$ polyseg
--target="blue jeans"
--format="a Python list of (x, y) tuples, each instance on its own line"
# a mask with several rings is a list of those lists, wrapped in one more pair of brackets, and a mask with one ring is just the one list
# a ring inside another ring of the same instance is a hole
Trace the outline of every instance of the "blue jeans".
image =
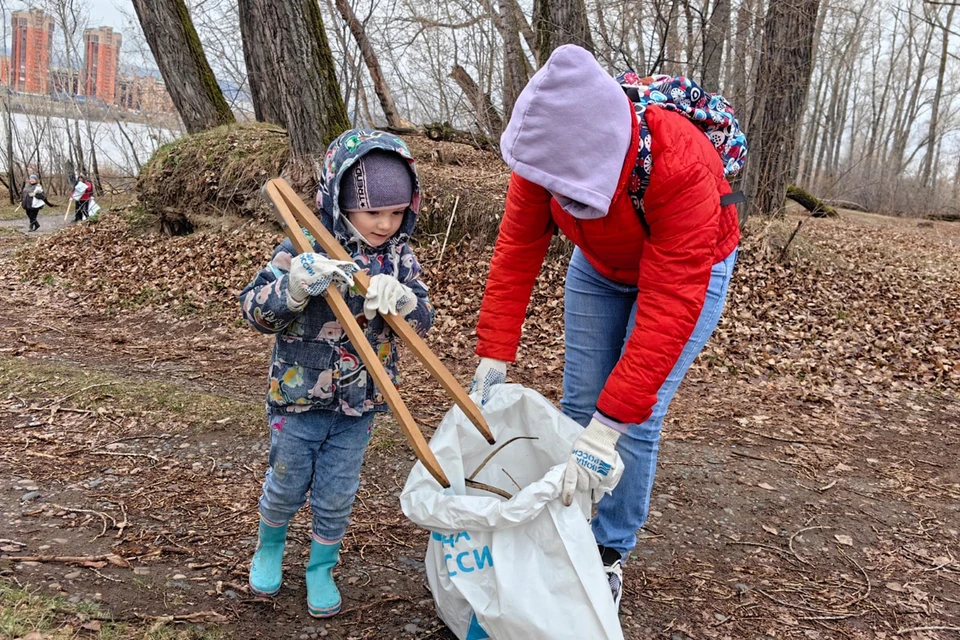
[(372, 432), (374, 413), (370, 412), (360, 417), (353, 417), (330, 411), (310, 411), (297, 414), (268, 414), (270, 437), (269, 468), (266, 474), (259, 505), (260, 515), (272, 525), (286, 524), (305, 502), (308, 489), (313, 517), (313, 536), (323, 542), (335, 542), (345, 535), (351, 510), (359, 485), (363, 456)]
[[(585, 427), (595, 412), (598, 398), (610, 374), (619, 360), (634, 326), (638, 291), (637, 287), (616, 283), (599, 274), (577, 248), (574, 252), (568, 270), (565, 289), (565, 364), (561, 405), (563, 413)], [(626, 556), (636, 543), (636, 533), (646, 522), (657, 461), (661, 428), (670, 403), (686, 373), (716, 327), (725, 302), (737, 253), (736, 249), (726, 259), (713, 266), (703, 308), (692, 334), (672, 370), (659, 390), (650, 418), (641, 424), (631, 424), (618, 441), (617, 450), (623, 460), (624, 471), (616, 490), (601, 499), (592, 526), (597, 542)]]

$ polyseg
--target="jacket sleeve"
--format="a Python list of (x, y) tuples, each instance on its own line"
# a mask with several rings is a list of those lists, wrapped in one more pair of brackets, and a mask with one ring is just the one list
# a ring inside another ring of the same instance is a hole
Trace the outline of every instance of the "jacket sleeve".
[(243, 317), (253, 328), (262, 333), (271, 334), (280, 332), (296, 319), (300, 312), (291, 311), (287, 305), (287, 294), (288, 272), (294, 251), (288, 239), (275, 249), (271, 260), (266, 267), (260, 270), (254, 279), (239, 295)]
[[(668, 164), (657, 176), (657, 167), (644, 198), (645, 216), (650, 228), (650, 235), (644, 246), (640, 262), (635, 326), (622, 357), (608, 379), (596, 407), (603, 414), (623, 423), (640, 423), (648, 419), (657, 400), (657, 393), (678, 360), (695, 327), (703, 306), (715, 255), (719, 207), (718, 178), (704, 163), (697, 161), (672, 171)], [(664, 161), (679, 163), (683, 159), (676, 155)]]
[(477, 328), (478, 341), (475, 352), (478, 356), (511, 362), (515, 360), (523, 323), (533, 287), (541, 268), (555, 228), (550, 211), (551, 196), (547, 190), (513, 173), (508, 189), (505, 209), (488, 276)]
[(421, 337), (425, 337), (433, 324), (435, 314), (433, 305), (429, 301), (427, 286), (421, 281), (420, 276), (423, 270), (409, 246), (404, 245), (401, 255), (401, 282), (412, 289), (418, 298), (417, 307), (410, 313), (405, 318)]

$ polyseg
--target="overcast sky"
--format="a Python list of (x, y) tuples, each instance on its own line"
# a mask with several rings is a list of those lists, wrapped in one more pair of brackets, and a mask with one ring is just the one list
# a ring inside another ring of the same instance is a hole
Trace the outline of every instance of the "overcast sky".
[(124, 13), (128, 14), (132, 12), (132, 3), (128, 0), (88, 0), (90, 8), (90, 15), (89, 22), (90, 26), (110, 26), (119, 31), (123, 31), (125, 23)]

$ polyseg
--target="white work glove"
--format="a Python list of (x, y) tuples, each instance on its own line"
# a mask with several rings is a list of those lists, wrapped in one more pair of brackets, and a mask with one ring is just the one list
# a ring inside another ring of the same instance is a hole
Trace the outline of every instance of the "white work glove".
[(414, 291), (390, 275), (380, 274), (370, 277), (369, 284), (365, 297), (364, 306), (364, 314), (368, 320), (372, 320), (379, 314), (398, 314), (405, 317), (417, 308), (418, 300)]
[(339, 288), (345, 288), (353, 285), (353, 274), (359, 271), (359, 267), (352, 261), (342, 261), (332, 260), (321, 254), (313, 253), (303, 253), (292, 258), (288, 278), (288, 288), (287, 305), (291, 310), (296, 311), (302, 310), (310, 297), (323, 294), (332, 282)]
[(561, 498), (564, 506), (570, 506), (573, 502), (575, 491), (597, 490), (602, 494), (612, 492), (619, 481), (623, 471), (622, 460), (615, 448), (621, 434), (600, 420), (595, 416), (574, 443), (562, 480)]
[(479, 365), (476, 371), (471, 385), (470, 392), (480, 391), (481, 399), (481, 406), (485, 404), (489, 399), (492, 392), (492, 387), (504, 383), (506, 378), (507, 362), (489, 358), (481, 358)]

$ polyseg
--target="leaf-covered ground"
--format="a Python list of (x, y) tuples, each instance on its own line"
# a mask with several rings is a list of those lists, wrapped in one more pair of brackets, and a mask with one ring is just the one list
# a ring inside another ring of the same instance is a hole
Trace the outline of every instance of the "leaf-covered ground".
[[(0, 422), (7, 436), (0, 443), (0, 581), (61, 598), (44, 629), (97, 634), (81, 626), (104, 617), (171, 633), (205, 633), (217, 628), (235, 637), (452, 638), (436, 618), (421, 565), (427, 536), (401, 517), (397, 497), (413, 458), (390, 417), (378, 421), (339, 575), (347, 611), (322, 624), (306, 616), (302, 581), (309, 521), (302, 511), (293, 525), (284, 591), (272, 603), (249, 596), (244, 575), (254, 544), (257, 496), (267, 454), (261, 404), (270, 341), (238, 323), (235, 295), (265, 260), (279, 236), (252, 223), (224, 233), (165, 240), (141, 227), (131, 209), (42, 238), (0, 234)], [(960, 404), (960, 227), (845, 212), (841, 220), (807, 220), (781, 263), (780, 248), (800, 217), (775, 226), (751, 223), (720, 328), (683, 385), (668, 416), (649, 522), (627, 568), (622, 620), (627, 638), (951, 638), (960, 626)], [(472, 373), (475, 324), (491, 248), (451, 242), (440, 261), (441, 236), (427, 236), (420, 251), (439, 316), (429, 342), (465, 384)], [(562, 303), (564, 259), (548, 261), (535, 290), (518, 363), (510, 376), (558, 400), (563, 364)], [(426, 432), (439, 421), (449, 403), (429, 377), (408, 367), (402, 392)]]

